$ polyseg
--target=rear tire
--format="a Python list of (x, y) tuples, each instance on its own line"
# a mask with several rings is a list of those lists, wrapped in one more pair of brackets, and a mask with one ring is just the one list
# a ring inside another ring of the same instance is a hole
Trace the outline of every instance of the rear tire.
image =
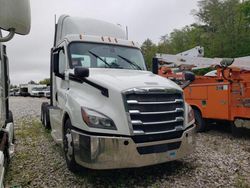
[(51, 129), (50, 119), (49, 112), (50, 107), (48, 104), (46, 107), (45, 105), (44, 114), (44, 127), (47, 129)]
[(40, 118), (42, 123), (46, 130), (47, 129), (51, 129), (50, 120), (49, 112), (50, 106), (47, 102), (43, 102), (45, 103), (42, 103), (41, 110), (41, 118)]
[(79, 171), (79, 165), (76, 163), (74, 153), (74, 149), (73, 140), (71, 132), (72, 126), (70, 119), (67, 119), (64, 126), (63, 137), (63, 150), (67, 166), (70, 171), (75, 173)]
[(243, 128), (239, 128), (235, 126), (234, 122), (231, 122), (231, 132), (234, 137), (238, 138), (242, 136), (243, 132)]
[(45, 106), (48, 106), (48, 103), (47, 102), (43, 102), (41, 106), (41, 114), (40, 119), (43, 125), (44, 125), (44, 116), (45, 110)]
[(194, 109), (195, 122), (196, 126), (196, 132), (205, 132), (206, 130), (206, 125), (204, 119), (203, 120), (202, 115), (200, 111), (196, 109)]

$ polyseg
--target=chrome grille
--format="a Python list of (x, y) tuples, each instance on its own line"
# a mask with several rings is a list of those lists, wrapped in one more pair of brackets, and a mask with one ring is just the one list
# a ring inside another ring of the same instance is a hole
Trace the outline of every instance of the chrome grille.
[(125, 92), (124, 95), (125, 104), (130, 117), (131, 122), (134, 134), (156, 134), (173, 131), (179, 131), (183, 129), (184, 119), (184, 104), (182, 92), (177, 90), (157, 89), (132, 89)]

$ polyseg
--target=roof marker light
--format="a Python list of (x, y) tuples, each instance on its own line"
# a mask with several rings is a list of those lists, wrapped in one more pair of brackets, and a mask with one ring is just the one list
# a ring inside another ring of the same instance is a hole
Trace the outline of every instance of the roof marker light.
[(82, 41), (83, 37), (82, 34), (80, 34), (80, 38)]
[(104, 41), (104, 37), (103, 36), (101, 37), (102, 41)]
[(112, 42), (110, 37), (108, 37), (109, 42)]
[(117, 39), (116, 38), (114, 39), (116, 43), (118, 43)]

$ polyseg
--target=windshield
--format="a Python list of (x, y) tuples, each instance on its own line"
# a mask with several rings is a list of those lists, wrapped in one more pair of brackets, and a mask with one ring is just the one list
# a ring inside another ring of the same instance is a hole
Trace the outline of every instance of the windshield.
[(127, 69), (142, 70), (146, 70), (144, 60), (141, 52), (139, 49), (114, 45), (103, 44), (89, 43), (84, 43), (74, 43), (70, 44), (69, 48), (71, 56), (71, 68), (74, 68), (78, 66), (88, 68), (108, 68)]

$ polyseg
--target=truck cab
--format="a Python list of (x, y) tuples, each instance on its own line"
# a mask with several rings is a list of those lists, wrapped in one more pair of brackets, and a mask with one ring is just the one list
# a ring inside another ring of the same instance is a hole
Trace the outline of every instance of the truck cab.
[(182, 89), (173, 82), (147, 71), (143, 56), (139, 47), (135, 42), (127, 40), (126, 33), (118, 26), (100, 20), (76, 18), (64, 15), (59, 18), (56, 28), (54, 46), (51, 50), (51, 95), (50, 104), (43, 103), (41, 109), (41, 119), (45, 127), (52, 129), (51, 134), (55, 141), (62, 145), (67, 165), (70, 170), (75, 171), (78, 165), (93, 169), (110, 169), (146, 166), (179, 159), (193, 152), (195, 139), (194, 134), (194, 120), (192, 108), (184, 102)]

